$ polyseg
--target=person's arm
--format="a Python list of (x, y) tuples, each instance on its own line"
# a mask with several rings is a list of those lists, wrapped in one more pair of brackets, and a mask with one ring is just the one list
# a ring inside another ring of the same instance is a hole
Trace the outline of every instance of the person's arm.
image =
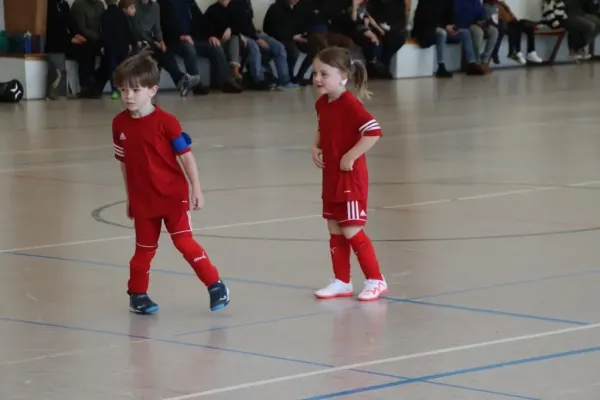
[(75, 2), (71, 9), (71, 16), (75, 22), (76, 27), (78, 32), (87, 39), (93, 41), (99, 41), (99, 33), (91, 29), (87, 25), (85, 11), (84, 7), (80, 5), (82, 3)]
[(362, 156), (370, 150), (375, 145), (382, 135), (382, 132), (379, 124), (363, 106), (358, 104), (352, 107), (352, 114), (356, 120), (357, 131), (362, 136), (359, 140), (342, 158), (340, 164), (341, 171), (350, 171), (356, 159)]
[(163, 35), (161, 24), (160, 8), (158, 4), (159, 3), (153, 3), (152, 8), (152, 15), (154, 19), (154, 21), (152, 29), (152, 33), (154, 37), (153, 41), (154, 40), (158, 42), (164, 42)]
[(180, 158), (183, 168), (192, 188), (192, 201), (193, 209), (197, 210), (203, 207), (204, 203), (196, 160), (192, 152), (190, 151), (178, 157)]

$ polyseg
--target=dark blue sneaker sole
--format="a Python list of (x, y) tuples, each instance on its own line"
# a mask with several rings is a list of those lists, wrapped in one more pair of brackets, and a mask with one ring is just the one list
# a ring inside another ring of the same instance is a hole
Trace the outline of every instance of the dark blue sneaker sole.
[(217, 311), (222, 309), (226, 307), (229, 303), (229, 301), (225, 302), (227, 303), (223, 303), (213, 307), (211, 307), (211, 311)]
[(143, 311), (130, 308), (130, 312), (137, 314), (144, 315), (146, 315), (151, 314), (156, 312), (160, 309), (158, 305), (151, 307)]
[(229, 290), (230, 289), (226, 288), (227, 298), (225, 302), (224, 303), (220, 303), (214, 306), (212, 306), (210, 307), (211, 311), (216, 311), (220, 310), (224, 308), (230, 303), (230, 299)]

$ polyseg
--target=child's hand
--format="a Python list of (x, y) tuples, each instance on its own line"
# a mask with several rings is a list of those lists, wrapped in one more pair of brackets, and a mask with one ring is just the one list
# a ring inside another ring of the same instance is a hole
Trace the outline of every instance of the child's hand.
[(198, 188), (192, 188), (192, 201), (193, 209), (196, 210), (203, 208), (204, 204), (204, 199), (202, 191)]
[(325, 166), (322, 158), (322, 154), (323, 154), (322, 150), (318, 148), (313, 146), (312, 151), (312, 157), (313, 161), (318, 168), (324, 168)]
[(350, 171), (353, 169), (353, 165), (355, 160), (353, 157), (350, 153), (346, 153), (342, 158), (340, 163), (340, 167), (342, 171)]

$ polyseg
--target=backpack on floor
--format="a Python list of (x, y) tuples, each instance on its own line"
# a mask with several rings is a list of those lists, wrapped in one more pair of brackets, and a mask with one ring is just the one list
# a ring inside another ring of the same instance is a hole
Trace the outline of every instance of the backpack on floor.
[(22, 84), (19, 80), (14, 79), (6, 82), (0, 82), (0, 102), (17, 103), (23, 98), (24, 92), (24, 88)]

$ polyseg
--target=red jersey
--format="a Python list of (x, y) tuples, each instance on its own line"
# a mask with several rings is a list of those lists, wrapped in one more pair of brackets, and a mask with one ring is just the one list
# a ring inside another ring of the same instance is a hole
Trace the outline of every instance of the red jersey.
[(114, 118), (112, 126), (115, 158), (120, 161), (125, 163), (128, 195), (132, 218), (148, 218), (161, 217), (183, 208), (189, 211), (189, 187), (185, 174), (176, 157), (190, 151), (189, 145), (181, 146), (182, 128), (177, 119), (171, 114), (157, 107), (152, 113), (142, 118), (133, 118), (127, 110), (123, 111)]
[(358, 143), (363, 136), (381, 136), (382, 132), (378, 123), (357, 98), (350, 91), (346, 91), (337, 99), (330, 102), (327, 95), (321, 96), (316, 102), (315, 106), (318, 118), (318, 127), (320, 134), (320, 142), (324, 160), (322, 197), (325, 202), (332, 202), (363, 201), (367, 199), (368, 189), (368, 171), (366, 158), (364, 154), (355, 161), (352, 171), (341, 171), (340, 163), (343, 156)]

